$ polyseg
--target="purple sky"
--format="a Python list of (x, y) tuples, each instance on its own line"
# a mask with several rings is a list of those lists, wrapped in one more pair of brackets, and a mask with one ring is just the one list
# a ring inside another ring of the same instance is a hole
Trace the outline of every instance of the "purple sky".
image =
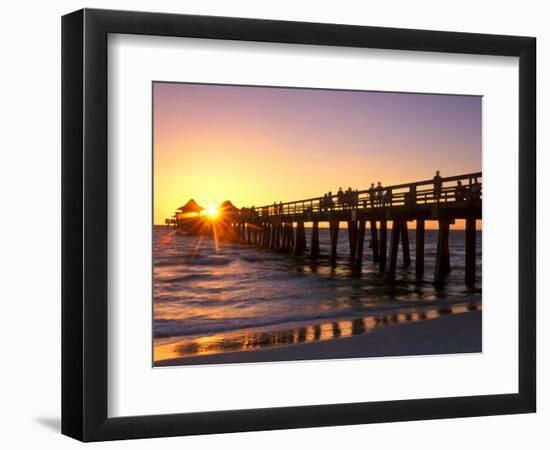
[(481, 170), (481, 97), (421, 94), (189, 84), (156, 82), (154, 88), (155, 223), (160, 223), (185, 199), (192, 197), (203, 203), (218, 204), (229, 197), (238, 206), (257, 205), (317, 196), (341, 186), (362, 189), (379, 180), (385, 185), (431, 178), (435, 170), (441, 170), (443, 177)]

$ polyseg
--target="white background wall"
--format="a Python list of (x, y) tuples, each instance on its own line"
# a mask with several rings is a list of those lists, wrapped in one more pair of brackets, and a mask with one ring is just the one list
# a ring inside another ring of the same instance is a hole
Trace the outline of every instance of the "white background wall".
[[(0, 224), (0, 335), (2, 365), (0, 372), (0, 442), (4, 448), (72, 448), (82, 445), (59, 434), (60, 396), (60, 16), (84, 6), (88, 7), (297, 20), (536, 36), (538, 40), (538, 67), (539, 231), (550, 218), (542, 206), (549, 184), (542, 181), (543, 169), (549, 169), (549, 159), (542, 151), (549, 137), (543, 107), (549, 104), (550, 30), (544, 1), (470, 1), (452, 2), (430, 1), (290, 1), (205, 0), (184, 2), (129, 0), (89, 1), (84, 3), (72, 1), (42, 2), (4, 2), (1, 15), (0, 126), (0, 203), (2, 212)], [(543, 380), (548, 377), (550, 357), (543, 354), (550, 339), (548, 328), (543, 329), (544, 321), (549, 319), (549, 309), (542, 299), (548, 291), (548, 284), (541, 280), (539, 284), (539, 413), (526, 415), (355, 426), (134, 441), (96, 444), (94, 448), (180, 448), (296, 448), (309, 446), (317, 449), (355, 446), (417, 449), (444, 448), (448, 449), (481, 448), (547, 448), (550, 444), (547, 429), (550, 418), (550, 393)], [(549, 265), (541, 256), (550, 241), (539, 232), (538, 276), (543, 279)]]

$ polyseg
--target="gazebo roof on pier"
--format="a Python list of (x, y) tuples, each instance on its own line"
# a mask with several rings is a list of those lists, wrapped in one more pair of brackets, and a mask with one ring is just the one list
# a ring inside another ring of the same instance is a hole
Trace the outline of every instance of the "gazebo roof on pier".
[(219, 210), (223, 213), (237, 213), (240, 211), (237, 207), (233, 205), (231, 201), (227, 200), (226, 200), (219, 206)]
[(194, 212), (198, 213), (203, 210), (205, 209), (196, 203), (194, 199), (190, 199), (186, 204), (176, 209), (182, 213), (187, 213)]

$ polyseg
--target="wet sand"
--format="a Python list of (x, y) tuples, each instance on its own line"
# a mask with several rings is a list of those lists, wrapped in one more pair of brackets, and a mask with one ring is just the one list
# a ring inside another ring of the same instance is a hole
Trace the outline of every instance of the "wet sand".
[(481, 310), (464, 313), (448, 315), (433, 319), (410, 323), (406, 323), (373, 329), (371, 332), (362, 335), (324, 341), (319, 341), (253, 350), (229, 352), (164, 360), (155, 363), (155, 367), (187, 365), (267, 362), (303, 360), (335, 359), (369, 357), (424, 355), (462, 353), (474, 353), (482, 351), (481, 328)]

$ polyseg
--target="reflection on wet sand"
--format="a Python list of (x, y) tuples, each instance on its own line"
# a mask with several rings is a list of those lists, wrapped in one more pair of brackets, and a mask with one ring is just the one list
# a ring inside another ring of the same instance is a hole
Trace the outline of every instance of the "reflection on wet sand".
[(206, 355), (225, 352), (255, 350), (269, 347), (304, 343), (343, 338), (365, 334), (378, 327), (403, 323), (434, 319), (449, 314), (459, 314), (471, 311), (481, 311), (481, 306), (477, 303), (452, 305), (425, 308), (418, 310), (396, 313), (384, 313), (351, 319), (323, 323), (280, 330), (265, 330), (261, 332), (244, 330), (237, 332), (185, 339), (180, 339), (176, 341), (155, 343), (154, 352), (154, 362), (175, 358)]

